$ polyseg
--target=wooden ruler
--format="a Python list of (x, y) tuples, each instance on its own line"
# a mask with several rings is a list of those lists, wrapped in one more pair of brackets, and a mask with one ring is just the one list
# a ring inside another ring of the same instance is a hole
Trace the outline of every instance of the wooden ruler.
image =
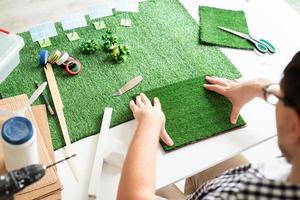
[[(71, 141), (69, 135), (67, 126), (63, 111), (64, 106), (62, 101), (60, 95), (55, 77), (53, 72), (52, 65), (48, 62), (44, 68), (44, 69), (48, 83), (48, 84), (56, 112), (62, 132), (64, 140), (66, 145), (64, 149), (65, 151), (66, 156), (68, 157), (74, 154), (72, 151), (71, 146)], [(78, 181), (79, 181), (79, 175), (75, 162), (74, 158), (72, 158), (68, 160), (69, 166), (73, 174), (74, 178)]]

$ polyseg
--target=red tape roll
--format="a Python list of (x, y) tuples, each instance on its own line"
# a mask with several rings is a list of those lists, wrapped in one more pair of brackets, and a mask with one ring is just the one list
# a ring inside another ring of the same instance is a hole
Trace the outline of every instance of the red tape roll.
[(67, 73), (71, 75), (75, 75), (79, 74), (82, 68), (82, 67), (81, 63), (73, 58), (71, 59), (70, 59), (63, 65), (65, 65), (65, 69)]

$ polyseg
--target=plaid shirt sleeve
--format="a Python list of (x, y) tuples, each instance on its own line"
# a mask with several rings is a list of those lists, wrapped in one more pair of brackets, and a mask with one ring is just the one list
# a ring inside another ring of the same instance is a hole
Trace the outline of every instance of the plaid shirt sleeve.
[(256, 168), (249, 164), (248, 165), (237, 167), (229, 170), (224, 173), (218, 177), (212, 180), (205, 183), (197, 189), (193, 195), (188, 198), (188, 200), (210, 200), (214, 199), (223, 200), (244, 200), (248, 199), (263, 200), (269, 199), (276, 200), (293, 200), (300, 199), (300, 184), (291, 184), (280, 180), (276, 180), (268, 179)]

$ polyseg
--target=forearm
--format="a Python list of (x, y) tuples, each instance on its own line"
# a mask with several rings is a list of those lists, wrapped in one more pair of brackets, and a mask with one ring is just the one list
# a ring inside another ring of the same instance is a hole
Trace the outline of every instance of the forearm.
[(249, 80), (247, 81), (249, 86), (249, 87), (252, 92), (254, 96), (253, 98), (257, 97), (260, 98), (264, 99), (264, 94), (262, 88), (266, 86), (267, 85), (274, 83), (273, 81), (266, 79), (261, 78), (257, 79)]
[(152, 121), (146, 121), (139, 124), (137, 128), (126, 157), (123, 167), (122, 174), (119, 186), (118, 196), (117, 200), (128, 199), (132, 200), (139, 199), (153, 199), (155, 191), (156, 171), (156, 156), (160, 130), (161, 125), (157, 125)]

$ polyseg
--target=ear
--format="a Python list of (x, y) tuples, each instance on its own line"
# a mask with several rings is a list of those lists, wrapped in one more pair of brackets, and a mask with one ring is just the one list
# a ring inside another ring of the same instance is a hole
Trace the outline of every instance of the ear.
[(292, 130), (293, 134), (292, 134), (293, 136), (292, 137), (295, 142), (300, 144), (300, 117), (299, 113), (298, 113), (295, 111), (294, 111), (291, 118), (292, 126)]

